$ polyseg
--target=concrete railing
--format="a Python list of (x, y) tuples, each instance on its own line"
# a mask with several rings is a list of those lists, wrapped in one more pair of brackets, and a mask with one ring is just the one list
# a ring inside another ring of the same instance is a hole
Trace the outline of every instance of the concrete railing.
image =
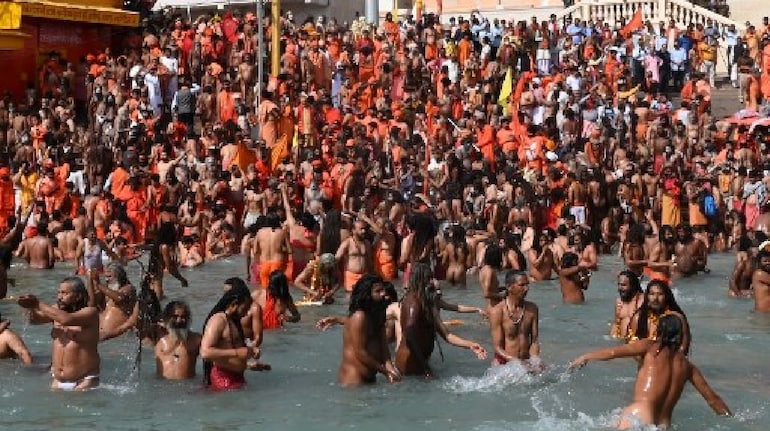
[(594, 22), (600, 20), (614, 26), (623, 19), (628, 22), (638, 9), (642, 9), (642, 17), (645, 22), (649, 20), (656, 25), (662, 21), (667, 24), (672, 19), (680, 26), (684, 27), (690, 24), (705, 24), (710, 19), (721, 32), (725, 26), (735, 25), (737, 30), (741, 31), (745, 29), (745, 25), (685, 0), (577, 0), (576, 4), (556, 13), (559, 19), (568, 18), (578, 18), (584, 21)]

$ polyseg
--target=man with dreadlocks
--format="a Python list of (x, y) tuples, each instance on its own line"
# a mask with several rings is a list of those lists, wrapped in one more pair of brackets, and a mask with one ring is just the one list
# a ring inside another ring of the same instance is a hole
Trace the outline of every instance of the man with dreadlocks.
[(464, 339), (450, 332), (440, 317), (440, 298), (437, 294), (431, 269), (427, 264), (419, 262), (412, 264), (407, 287), (407, 291), (401, 303), (400, 322), (402, 333), (402, 342), (397, 346), (396, 357), (396, 365), (400, 372), (406, 375), (422, 375), (426, 377), (432, 377), (432, 371), (428, 362), (436, 342), (437, 334), (449, 343), (455, 346), (469, 349), (475, 353), (479, 359), (486, 359), (486, 350), (476, 342)]
[(688, 354), (691, 340), (689, 324), (685, 314), (677, 303), (669, 284), (665, 281), (656, 279), (649, 282), (644, 295), (644, 300), (637, 312), (631, 320), (627, 335), (627, 339), (632, 343), (644, 339), (656, 340), (659, 334), (658, 325), (661, 318), (666, 315), (674, 315), (682, 319), (683, 331), (681, 349), (684, 354)]
[(434, 221), (430, 216), (423, 214), (415, 214), (406, 222), (409, 232), (403, 240), (401, 246), (399, 266), (404, 270), (404, 279), (408, 281), (411, 267), (414, 263), (420, 262), (431, 265), (433, 259), (435, 254), (435, 238), (437, 231)]
[(372, 275), (365, 275), (354, 285), (350, 300), (349, 315), (344, 325), (342, 361), (339, 369), (338, 382), (344, 386), (353, 386), (375, 382), (377, 373), (382, 373), (392, 383), (400, 380), (401, 376), (391, 360), (385, 332), (386, 310), (389, 302), (382, 279), (378, 276)]
[(245, 385), (244, 372), (250, 359), (256, 359), (259, 353), (258, 348), (247, 346), (243, 334), (241, 319), (247, 314), (252, 303), (251, 295), (247, 287), (242, 284), (234, 284), (232, 288), (225, 292), (209, 314), (204, 323), (203, 335), (200, 352), (204, 363), (204, 377), (208, 387), (216, 391), (238, 389)]
[(119, 336), (136, 324), (136, 318), (131, 322), (129, 327), (125, 324), (137, 314), (136, 310), (138, 306), (136, 290), (129, 280), (126, 271), (120, 264), (114, 262), (109, 264), (105, 272), (106, 284), (101, 283), (96, 279), (96, 288), (106, 299), (106, 305), (100, 316), (100, 338), (104, 340)]
[(644, 424), (666, 427), (670, 426), (672, 414), (687, 381), (691, 382), (713, 410), (719, 415), (732, 416), (728, 407), (715, 391), (711, 388), (698, 368), (688, 360), (682, 352), (682, 345), (685, 335), (685, 321), (676, 315), (666, 315), (661, 317), (657, 325), (658, 335), (656, 339), (647, 338), (636, 343), (602, 349), (582, 355), (570, 363), (571, 368), (580, 368), (590, 361), (595, 360), (605, 361), (625, 357), (643, 357), (642, 362), (638, 372), (633, 403), (625, 408), (618, 424), (618, 428), (623, 429), (634, 427), (640, 422)]
[(97, 308), (88, 306), (88, 293), (85, 285), (79, 277), (67, 277), (60, 283), (57, 298), (57, 306), (41, 303), (35, 295), (25, 295), (18, 298), (18, 304), (29, 311), (31, 324), (42, 324), (53, 323), (51, 334), (53, 345), (51, 372), (53, 377), (52, 389), (69, 391), (90, 389), (99, 386), (100, 358), (98, 351), (99, 333), (99, 313)]

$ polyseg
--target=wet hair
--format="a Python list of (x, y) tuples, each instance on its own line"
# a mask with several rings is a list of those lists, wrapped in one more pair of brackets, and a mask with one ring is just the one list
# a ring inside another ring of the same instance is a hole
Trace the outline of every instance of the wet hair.
[(327, 253), (337, 254), (336, 253), (341, 243), (341, 238), (340, 234), (341, 228), (341, 213), (335, 209), (327, 211), (320, 233), (320, 254)]
[(682, 319), (675, 315), (666, 315), (659, 318), (657, 330), (658, 336), (658, 340), (660, 343), (660, 349), (667, 347), (673, 350), (677, 350), (681, 346), (683, 337), (683, 324)]
[[(213, 315), (224, 312), (230, 306), (234, 304), (241, 304), (252, 299), (248, 287), (244, 284), (235, 283), (230, 290), (224, 292), (219, 300), (210, 311), (205, 320), (203, 326), (203, 332), (205, 332), (205, 328), (209, 320)], [(244, 340), (243, 329), (240, 322), (240, 316), (235, 315), (228, 317), (236, 329), (240, 338)], [(203, 360), (204, 372), (204, 379), (207, 386), (211, 384), (210, 374), (213, 364), (211, 361)]]
[(561, 268), (569, 268), (577, 266), (579, 262), (579, 256), (576, 254), (571, 252), (567, 252), (563, 254), (561, 261)]
[(677, 303), (670, 286), (666, 281), (656, 279), (649, 282), (645, 291), (644, 301), (638, 310), (639, 315), (638, 326), (636, 333), (637, 337), (641, 339), (648, 338), (649, 336), (648, 317), (649, 313), (648, 296), (653, 287), (658, 287), (662, 289), (665, 297), (665, 306), (668, 311), (677, 312), (687, 321), (686, 315)]
[(65, 231), (69, 231), (74, 230), (74, 228), (73, 223), (71, 219), (65, 219), (62, 224), (62, 230)]
[(269, 276), (268, 291), (273, 298), (291, 302), (292, 298), (289, 289), (289, 282), (284, 272), (280, 270), (274, 270)]
[(268, 212), (268, 213), (265, 217), (264, 227), (267, 227), (272, 229), (276, 229), (281, 227), (281, 222), (279, 217), (277, 213), (270, 211), (272, 212)]
[(305, 212), (299, 216), (298, 221), (300, 225), (311, 231), (317, 229), (318, 223), (311, 213)]
[(127, 274), (124, 268), (118, 262), (113, 262), (108, 265), (107, 269), (114, 275), (118, 282), (120, 287), (130, 284)]
[(69, 284), (73, 288), (74, 292), (78, 294), (80, 298), (79, 302), (75, 304), (74, 309), (79, 310), (86, 307), (88, 304), (88, 292), (85, 284), (81, 278), (76, 276), (71, 276), (64, 278), (61, 282), (61, 284)]
[(437, 233), (432, 219), (428, 216), (420, 214), (415, 214), (407, 221), (408, 225), (414, 234), (411, 250), (411, 254), (410, 258), (415, 259), (423, 255), (426, 250), (431, 246)]
[(502, 265), (503, 256), (502, 249), (496, 244), (489, 244), (485, 250), (484, 257), (484, 264), (491, 266), (496, 269), (500, 269)]
[(383, 283), (382, 277), (375, 275), (367, 274), (360, 279), (353, 287), (350, 299), (349, 310), (349, 315), (353, 315), (356, 311), (363, 311), (368, 317), (374, 328), (374, 332), (378, 333), (384, 328), (386, 317), (386, 311), (387, 305), (384, 301), (383, 303), (375, 302), (372, 296), (372, 291), (375, 285)]
[(225, 285), (229, 285), (231, 289), (236, 288), (243, 288), (248, 289), (248, 287), (246, 283), (242, 278), (238, 277), (232, 277), (227, 279), (226, 279), (224, 283)]
[(622, 271), (618, 274), (618, 278), (624, 276), (628, 278), (631, 289), (634, 294), (638, 293), (643, 291), (639, 278), (637, 274), (630, 270), (627, 269)]

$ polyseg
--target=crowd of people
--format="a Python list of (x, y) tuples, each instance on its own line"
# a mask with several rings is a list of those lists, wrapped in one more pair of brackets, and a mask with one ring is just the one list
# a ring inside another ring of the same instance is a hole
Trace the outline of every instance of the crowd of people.
[[(618, 295), (611, 335), (627, 344), (578, 357), (572, 365), (624, 356), (640, 357), (639, 382), (629, 413), (645, 423), (667, 425), (685, 382), (690, 380), (718, 414), (730, 412), (689, 359), (690, 327), (672, 292), (672, 278), (708, 275), (708, 253), (738, 252), (729, 295), (754, 298), (757, 312), (770, 312), (769, 134), (712, 115), (718, 45), (727, 44), (730, 79), (749, 110), (759, 115), (770, 107), (770, 23), (742, 32), (712, 24), (580, 22), (576, 19), (537, 21), (488, 20), (478, 14), (439, 21), (435, 15), (395, 20), (389, 13), (379, 26), (320, 18), (296, 24), (290, 11), (277, 23), (265, 22), (264, 47), (260, 47), (255, 15), (235, 11), (190, 22), (169, 13), (162, 25), (146, 27), (140, 41), (128, 38), (122, 53), (106, 49), (71, 65), (53, 53), (40, 72), (40, 85), (24, 102), (5, 98), (0, 106), (0, 139), (13, 152), (0, 172), (0, 297), (6, 297), (13, 256), (42, 271), (69, 261), (81, 274), (61, 281), (55, 306), (28, 294), (17, 298), (34, 323), (53, 323), (53, 387), (64, 390), (93, 388), (99, 381), (98, 343), (131, 331), (155, 346), (159, 376), (170, 379), (193, 378), (198, 357), (202, 358), (208, 387), (229, 390), (245, 384), (244, 370), (270, 370), (260, 359), (263, 331), (301, 320), (298, 305), (349, 301), (349, 315), (323, 318), (317, 326), (344, 325), (340, 384), (375, 382), (378, 372), (394, 383), (404, 375), (432, 376), (429, 361), (437, 335), (483, 359), (488, 355), (482, 343), (453, 334), (439, 310), (482, 314), (489, 322), (493, 363), (522, 362), (535, 373), (546, 367), (540, 359), (538, 306), (525, 298), (530, 284), (558, 278), (565, 303), (581, 303), (601, 258), (618, 255), (628, 267), (618, 277)], [(228, 279), (200, 334), (190, 330), (190, 307), (181, 300), (162, 305), (166, 271), (186, 287), (180, 268), (197, 268), (224, 256), (244, 256), (244, 277)], [(486, 305), (482, 308), (447, 303), (440, 292), (477, 281)], [(28, 350), (4, 320), (0, 325), (0, 355), (33, 361)], [(270, 71), (270, 36), (273, 25), (281, 27), (280, 74), (258, 76), (258, 55)], [(123, 266), (149, 255), (149, 266), (139, 288), (132, 285)], [(393, 285), (406, 288), (402, 299)], [(294, 302), (292, 288), (303, 297)]]

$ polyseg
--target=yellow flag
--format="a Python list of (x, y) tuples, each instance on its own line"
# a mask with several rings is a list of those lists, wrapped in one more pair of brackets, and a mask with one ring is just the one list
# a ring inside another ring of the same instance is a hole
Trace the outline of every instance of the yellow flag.
[(508, 67), (502, 86), (500, 92), (498, 100), (498, 104), (503, 107), (503, 116), (507, 115), (508, 98), (512, 95), (513, 90), (512, 85), (513, 87), (512, 67)]
[(21, 25), (21, 15), (22, 17), (21, 5), (10, 2), (0, 2), (0, 29), (13, 30), (20, 29)]

